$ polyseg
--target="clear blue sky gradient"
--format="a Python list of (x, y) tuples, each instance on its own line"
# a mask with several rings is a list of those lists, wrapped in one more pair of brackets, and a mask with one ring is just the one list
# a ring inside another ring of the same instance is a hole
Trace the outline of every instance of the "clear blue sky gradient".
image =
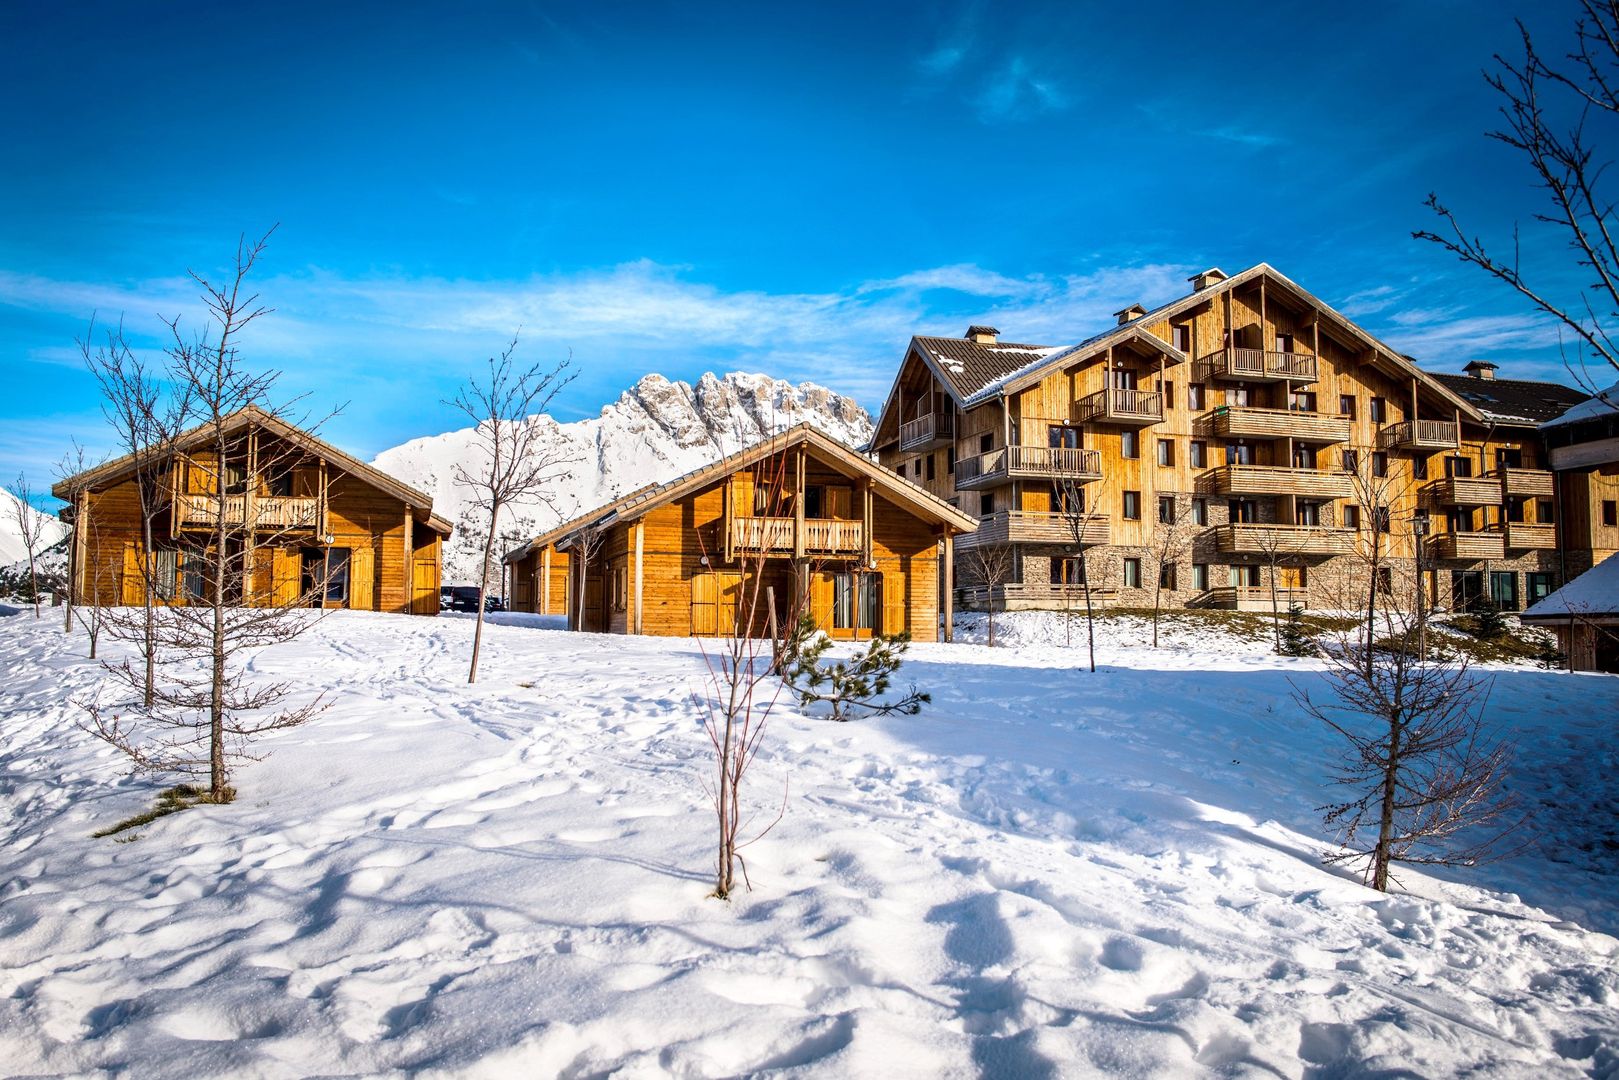
[[(1011, 339), (1054, 344), (1090, 336), (1126, 303), (1169, 300), (1196, 269), (1267, 261), (1436, 370), (1487, 355), (1511, 375), (1565, 380), (1556, 331), (1521, 303), (1409, 233), (1431, 223), (1421, 201), (1434, 189), (1487, 235), (1503, 239), (1534, 206), (1530, 177), (1508, 151), (1481, 136), (1496, 118), (1479, 70), (1515, 42), (1514, 14), (1551, 34), (1572, 21), (1567, 11), (1460, 2), (1365, 5), (1337, 12), (1222, 5), (638, 5), (483, 3), (440, 5), (19, 3), (0, 5), (0, 364), (0, 476), (26, 468), (43, 483), (71, 435), (104, 449), (95, 391), (74, 349), (92, 314), (125, 323), (143, 346), (158, 341), (159, 316), (197, 312), (184, 270), (221, 271), (239, 235), (279, 225), (256, 282), (274, 313), (245, 342), (252, 361), (284, 369), (283, 386), (323, 408), (348, 403), (327, 434), (361, 456), (459, 424), (442, 400), (521, 324), (520, 356), (546, 361), (572, 353), (582, 373), (555, 410), (563, 420), (592, 414), (647, 371), (689, 380), (707, 370), (760, 370), (849, 392), (875, 411), (910, 333), (953, 333), (987, 317)], [(1546, 242), (1525, 251), (1560, 290), (1576, 286)]]

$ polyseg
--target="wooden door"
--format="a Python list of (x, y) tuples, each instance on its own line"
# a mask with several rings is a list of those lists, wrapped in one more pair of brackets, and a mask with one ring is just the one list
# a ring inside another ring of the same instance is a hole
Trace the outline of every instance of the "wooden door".
[(415, 558), (412, 563), (412, 572), (411, 576), (412, 590), (410, 610), (413, 615), (434, 615), (438, 613), (439, 595), (439, 568), (435, 560), (428, 558)]
[(138, 606), (144, 603), (144, 583), (139, 560), (138, 550), (134, 542), (129, 542), (124, 545), (121, 580), (121, 603), (126, 606)]
[(735, 630), (738, 607), (742, 594), (742, 573), (735, 571), (712, 571), (695, 574), (692, 579), (691, 631), (694, 636), (731, 635)]
[(302, 561), (300, 553), (295, 549), (276, 546), (273, 550), (272, 569), (272, 604), (277, 607), (290, 607), (297, 603), (301, 593)]
[(349, 607), (354, 610), (370, 611), (375, 609), (375, 590), (374, 586), (375, 568), (374, 550), (369, 545), (353, 548), (351, 553), (349, 571), (350, 582)]
[(809, 612), (817, 627), (829, 633), (833, 630), (833, 610), (836, 592), (836, 585), (833, 573), (818, 572), (810, 575), (809, 602)]

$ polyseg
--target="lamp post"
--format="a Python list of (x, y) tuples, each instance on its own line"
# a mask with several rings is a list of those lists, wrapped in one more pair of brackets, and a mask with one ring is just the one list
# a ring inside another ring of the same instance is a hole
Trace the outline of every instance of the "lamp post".
[(1413, 520), (1414, 553), (1416, 572), (1416, 612), (1418, 631), (1418, 659), (1423, 662), (1426, 658), (1426, 627), (1424, 615), (1423, 551), (1430, 524), (1427, 515), (1417, 514)]

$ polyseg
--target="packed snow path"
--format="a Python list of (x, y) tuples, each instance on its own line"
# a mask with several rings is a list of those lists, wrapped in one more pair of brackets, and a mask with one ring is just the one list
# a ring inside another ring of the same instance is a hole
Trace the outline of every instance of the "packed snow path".
[(1133, 623), (1111, 622), (1095, 676), (1059, 644), (917, 646), (903, 674), (935, 694), (922, 716), (833, 725), (782, 704), (748, 788), (762, 822), (788, 797), (783, 823), (746, 853), (754, 890), (727, 904), (708, 899), (713, 825), (701, 784), (711, 765), (692, 696), (705, 670), (694, 641), (581, 636), (522, 624), (489, 627), (478, 685), (464, 684), (471, 622), (342, 613), (251, 662), (267, 678), (292, 676), (331, 696), (317, 722), (265, 744), (273, 756), (239, 771), (235, 805), (196, 808), (139, 828), (133, 843), (88, 834), (149, 806), (160, 782), (128, 778), (120, 758), (76, 729), (74, 699), (102, 681), (79, 636), (21, 614), (0, 621), (0, 1072), (189, 1077), (335, 1074), (729, 1076), (781, 1071), (821, 1076), (1066, 1076), (1616, 1075), (1619, 1058), (1619, 912), (1612, 810), (1619, 679), (1498, 668), (1491, 707), (1524, 746), (1514, 780), (1553, 843), (1453, 881), (1407, 873), (1408, 894), (1382, 897), (1319, 865), (1327, 739), (1290, 704), (1288, 679), (1319, 678), (1312, 663), (1271, 658), (1262, 644), (1182, 631), (1154, 652)]

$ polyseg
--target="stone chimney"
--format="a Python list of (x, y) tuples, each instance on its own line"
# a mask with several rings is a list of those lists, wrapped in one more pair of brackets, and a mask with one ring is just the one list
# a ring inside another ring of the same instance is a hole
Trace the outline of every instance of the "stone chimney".
[(1227, 279), (1228, 275), (1218, 268), (1212, 267), (1188, 279), (1193, 286), (1194, 291), (1200, 291)]
[(978, 325), (970, 325), (964, 337), (968, 340), (981, 345), (995, 344), (998, 340), (999, 330), (993, 327)]
[(1137, 303), (1115, 313), (1118, 324), (1123, 325), (1147, 314), (1147, 310), (1141, 304)]
[(1494, 380), (1498, 365), (1486, 360), (1474, 360), (1464, 366), (1464, 372), (1481, 380)]

